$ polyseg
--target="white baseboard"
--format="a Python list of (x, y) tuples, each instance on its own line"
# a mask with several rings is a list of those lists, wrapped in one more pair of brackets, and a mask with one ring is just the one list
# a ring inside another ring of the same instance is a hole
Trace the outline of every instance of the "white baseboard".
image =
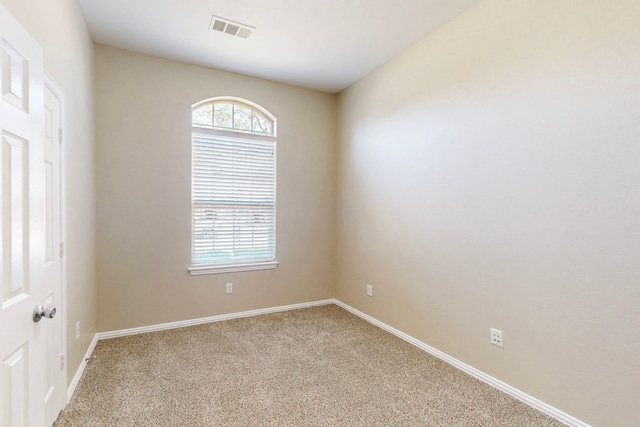
[(93, 338), (78, 369), (72, 380), (70, 385), (68, 386), (67, 395), (67, 404), (70, 400), (78, 384), (86, 366), (87, 362), (94, 350), (98, 339), (96, 334)]
[(101, 332), (96, 334), (99, 340), (151, 332), (166, 330), (197, 325), (216, 322), (226, 320), (249, 317), (266, 314), (293, 310), (324, 305), (334, 304), (335, 300), (331, 299), (303, 303), (255, 310), (226, 314), (208, 317), (167, 323), (107, 332)]
[(334, 300), (334, 303), (357, 316), (404, 340), (476, 378), (517, 399), (542, 412), (572, 427), (591, 427), (591, 426), (535, 398), (493, 377), (442, 352), (398, 330), (338, 300)]

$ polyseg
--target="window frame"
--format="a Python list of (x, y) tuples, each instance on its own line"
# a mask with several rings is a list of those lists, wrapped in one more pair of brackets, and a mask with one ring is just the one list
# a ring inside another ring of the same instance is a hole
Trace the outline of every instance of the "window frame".
[[(277, 127), (277, 120), (271, 113), (259, 105), (245, 99), (234, 97), (217, 97), (204, 100), (192, 105), (191, 110), (192, 114), (191, 125), (191, 148), (192, 152), (190, 177), (192, 182), (190, 203), (191, 207), (191, 231), (190, 240), (191, 260), (188, 272), (192, 275), (199, 275), (251, 271), (275, 269), (279, 264), (276, 257), (277, 251)], [(260, 259), (253, 261), (249, 259), (228, 263), (194, 264), (194, 250), (195, 238), (194, 229), (195, 225), (194, 218), (194, 209), (195, 209), (193, 188), (194, 168), (194, 136), (197, 133), (229, 141), (230, 140), (241, 143), (244, 141), (251, 142), (259, 141), (272, 143), (273, 155), (273, 222), (272, 226), (273, 232), (273, 260)], [(271, 134), (255, 133), (239, 130), (217, 129), (213, 127), (213, 117), (211, 127), (201, 124), (194, 123), (193, 116), (194, 111), (208, 104), (222, 103), (239, 104), (266, 117), (271, 123)]]

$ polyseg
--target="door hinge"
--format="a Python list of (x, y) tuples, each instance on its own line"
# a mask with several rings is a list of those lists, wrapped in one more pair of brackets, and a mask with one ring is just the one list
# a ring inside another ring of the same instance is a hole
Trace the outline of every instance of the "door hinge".
[(63, 141), (63, 129), (61, 128), (59, 128), (58, 136), (59, 140), (60, 145)]
[(60, 242), (59, 247), (59, 256), (61, 259), (64, 255), (65, 251), (64, 242)]
[(59, 369), (62, 370), (64, 368), (65, 358), (64, 354), (60, 354), (59, 359)]

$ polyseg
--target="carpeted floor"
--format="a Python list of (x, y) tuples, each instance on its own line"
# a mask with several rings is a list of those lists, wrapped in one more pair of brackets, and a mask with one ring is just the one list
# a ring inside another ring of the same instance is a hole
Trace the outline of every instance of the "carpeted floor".
[(559, 427), (563, 424), (452, 367), (436, 358), (334, 305), (318, 307), (100, 341), (97, 346), (71, 401), (54, 426), (396, 426), (540, 426)]

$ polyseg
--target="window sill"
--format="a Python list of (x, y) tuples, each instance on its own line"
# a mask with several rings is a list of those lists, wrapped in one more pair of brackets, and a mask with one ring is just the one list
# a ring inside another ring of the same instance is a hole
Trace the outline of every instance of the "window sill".
[(275, 269), (278, 265), (278, 261), (270, 261), (266, 262), (252, 263), (243, 264), (221, 265), (217, 266), (213, 265), (201, 266), (193, 266), (187, 269), (191, 275), (201, 275), (225, 273), (262, 270)]

